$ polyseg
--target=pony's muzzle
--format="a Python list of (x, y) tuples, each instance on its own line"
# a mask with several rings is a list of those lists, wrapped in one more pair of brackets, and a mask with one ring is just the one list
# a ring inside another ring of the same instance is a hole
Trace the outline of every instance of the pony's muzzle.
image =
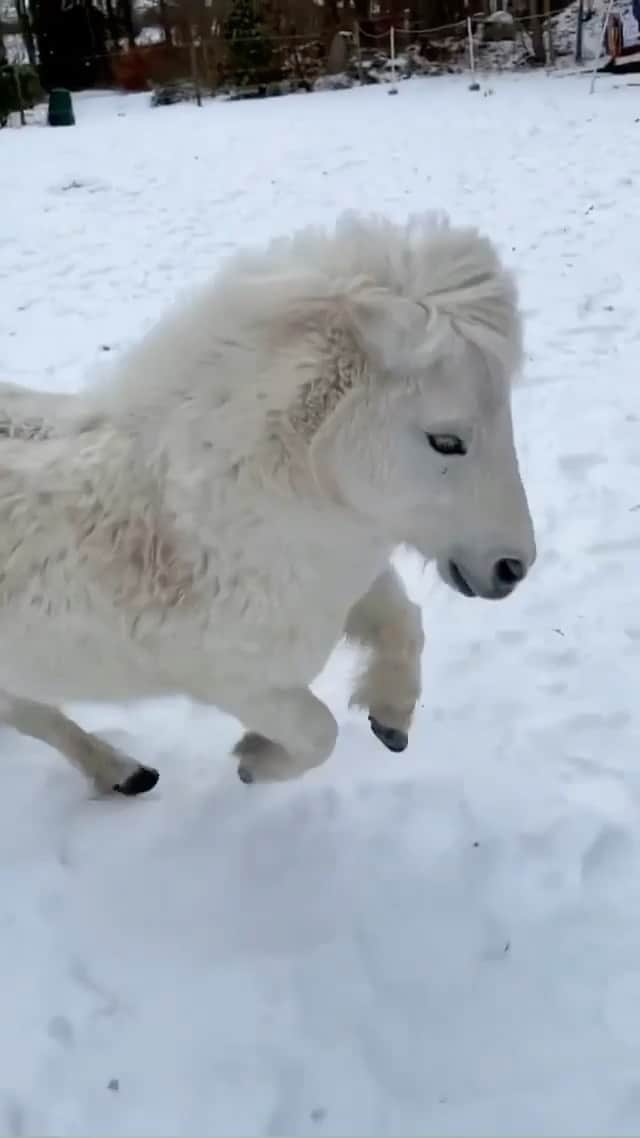
[(497, 589), (505, 589), (505, 596), (512, 591), (519, 582), (523, 580), (527, 573), (527, 567), (521, 559), (513, 557), (500, 558), (495, 564), (494, 569), (494, 581)]
[(445, 566), (439, 566), (441, 577), (452, 587), (462, 595), (468, 597), (480, 597), (484, 599), (497, 600), (507, 598), (526, 576), (530, 566), (524, 558), (512, 555), (500, 557), (494, 560), (486, 576), (466, 565), (462, 559), (450, 559)]

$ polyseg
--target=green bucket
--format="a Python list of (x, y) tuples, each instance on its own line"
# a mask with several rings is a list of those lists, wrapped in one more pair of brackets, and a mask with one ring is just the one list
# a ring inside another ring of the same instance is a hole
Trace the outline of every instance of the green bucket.
[(70, 91), (59, 87), (51, 90), (49, 97), (48, 108), (48, 124), (51, 126), (70, 126), (75, 124), (75, 119)]

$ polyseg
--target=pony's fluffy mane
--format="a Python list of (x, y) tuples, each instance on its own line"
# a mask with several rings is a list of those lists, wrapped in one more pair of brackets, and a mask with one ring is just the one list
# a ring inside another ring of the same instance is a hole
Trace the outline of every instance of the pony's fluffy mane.
[[(92, 424), (96, 417), (135, 414), (139, 423), (174, 402), (193, 404), (192, 420), (220, 410), (232, 393), (237, 408), (242, 400), (260, 400), (264, 416), (294, 409), (298, 421), (302, 399), (307, 437), (365, 370), (357, 364), (358, 353), (397, 377), (422, 376), (437, 356), (453, 359), (467, 348), (481, 355), (492, 383), (502, 387), (518, 370), (521, 354), (521, 328), (514, 280), (501, 263), (492, 243), (472, 228), (453, 228), (444, 215), (422, 214), (401, 225), (378, 216), (363, 217), (351, 212), (340, 215), (334, 229), (309, 228), (271, 242), (262, 250), (241, 250), (227, 259), (207, 285), (164, 316), (150, 333), (118, 363), (115, 374), (86, 392), (79, 421)], [(331, 368), (326, 368), (327, 343), (332, 336), (339, 345)], [(252, 435), (259, 430), (257, 417), (249, 411), (240, 417)], [(416, 303), (426, 311), (408, 328)]]
[(368, 284), (422, 304), (429, 311), (448, 316), (467, 341), (499, 358), (505, 375), (510, 379), (520, 366), (522, 355), (522, 333), (516, 284), (512, 274), (503, 266), (491, 241), (472, 227), (452, 227), (446, 214), (430, 212), (412, 216), (402, 225), (378, 215), (362, 216), (350, 210), (339, 216), (333, 230), (310, 226), (288, 237), (275, 238), (262, 250), (240, 250), (225, 262), (217, 280), (233, 288), (233, 280), (265, 277), (295, 280), (304, 304), (304, 280), (309, 288), (308, 298), (347, 294), (359, 285)]

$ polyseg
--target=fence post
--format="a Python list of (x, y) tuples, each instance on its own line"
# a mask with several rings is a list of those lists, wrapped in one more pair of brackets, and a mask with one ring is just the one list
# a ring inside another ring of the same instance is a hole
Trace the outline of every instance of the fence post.
[(600, 38), (599, 39), (597, 52), (594, 61), (589, 90), (589, 94), (593, 94), (595, 88), (597, 72), (601, 59), (603, 47), (604, 46), (610, 17), (613, 7), (614, 0), (608, 0), (607, 6), (604, 15)]
[(469, 91), (476, 92), (480, 90), (480, 85), (476, 78), (475, 63), (475, 57), (472, 20), (469, 9), (467, 6), (466, 23), (466, 27), (469, 51), (469, 60), (471, 72), (471, 82), (469, 85)]
[(469, 59), (472, 79), (475, 79), (475, 58), (473, 36), (472, 21), (470, 15), (467, 15), (466, 20), (466, 26), (469, 49)]
[(392, 85), (388, 92), (389, 95), (397, 94), (396, 79), (396, 67), (395, 44), (395, 29), (393, 25), (390, 26), (390, 51), (392, 75)]

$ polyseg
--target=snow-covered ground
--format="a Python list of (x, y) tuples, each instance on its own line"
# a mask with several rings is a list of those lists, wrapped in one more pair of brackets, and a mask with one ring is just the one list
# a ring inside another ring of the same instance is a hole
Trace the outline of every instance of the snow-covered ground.
[(130, 732), (130, 748), (163, 772), (158, 788), (145, 799), (96, 800), (57, 754), (6, 731), (0, 735), (0, 1132), (7, 1135), (631, 1135), (640, 1132), (640, 331), (639, 98), (637, 88), (602, 77), (591, 99), (584, 79), (523, 76), (495, 79), (492, 95), (472, 94), (464, 77), (404, 83), (395, 99), (379, 88), (257, 102), (149, 109), (148, 97), (77, 96), (75, 130), (6, 130), (0, 139), (0, 369), (2, 377), (62, 390), (76, 387), (142, 333), (179, 291), (209, 274), (227, 250), (351, 206), (394, 214), (436, 206), (491, 233), (519, 273), (528, 330), (527, 372), (514, 400), (516, 430), (539, 541), (539, 561), (522, 591), (501, 605), (463, 600), (403, 558), (412, 592), (424, 601), (428, 633), (423, 701), (406, 755), (392, 756), (370, 735), (365, 717), (346, 711), (345, 675), (353, 662), (339, 653), (318, 683), (343, 723), (337, 751), (327, 766), (294, 785), (246, 788), (227, 755), (238, 725), (184, 701), (74, 710), (91, 728)]

